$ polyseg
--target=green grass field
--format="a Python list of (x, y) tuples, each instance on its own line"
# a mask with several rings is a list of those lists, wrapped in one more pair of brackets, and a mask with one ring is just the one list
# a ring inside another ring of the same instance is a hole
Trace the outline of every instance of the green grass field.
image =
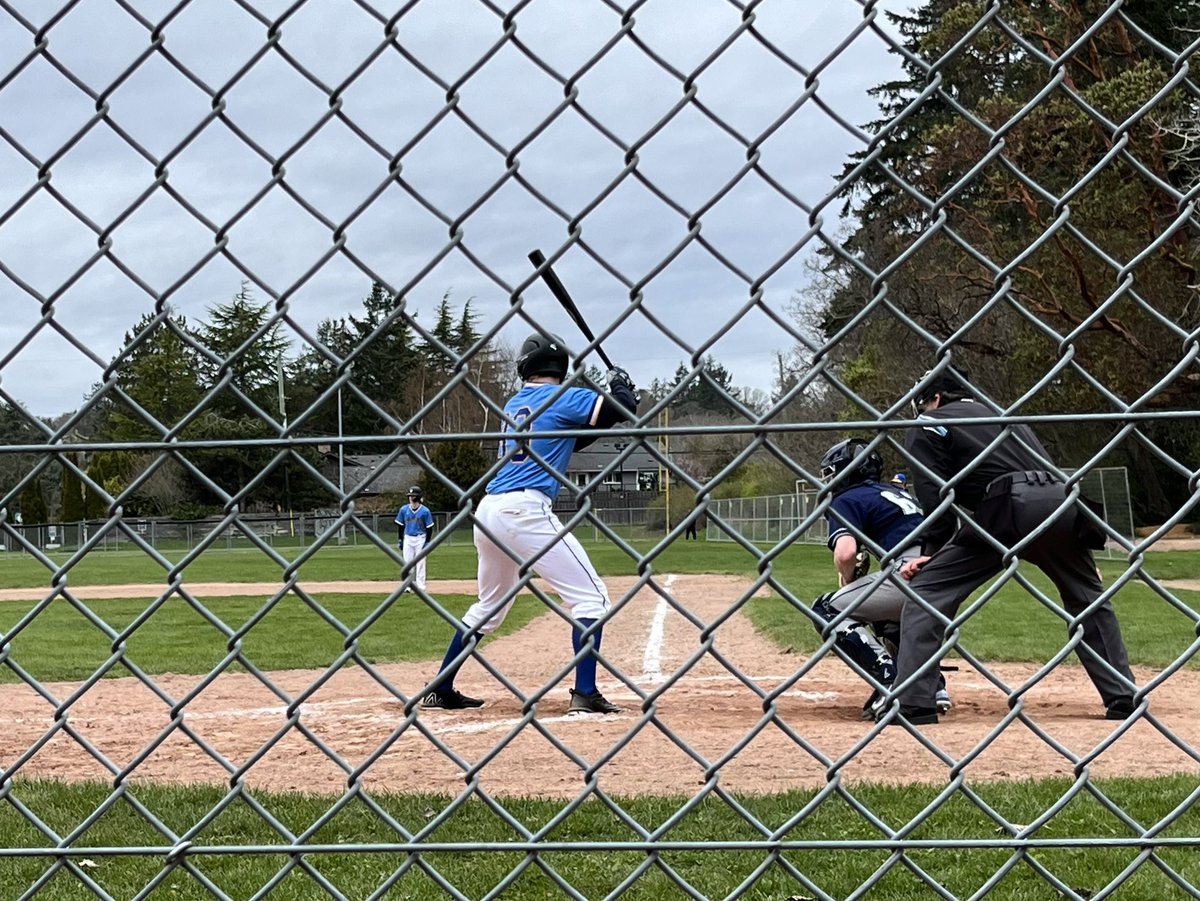
[[(58, 598), (43, 608), (34, 602), (0, 602), (0, 639), (10, 657), (42, 681), (84, 679), (111, 656), (113, 640), (66, 601)], [(262, 669), (329, 666), (345, 645), (344, 633), (365, 623), (386, 595), (378, 593), (320, 595), (317, 601), (345, 627), (337, 630), (294, 596), (285, 596), (241, 635), (245, 653)], [(101, 807), (110, 788), (22, 779), (0, 788), (0, 810), (0, 899), (21, 897), (51, 866), (47, 860), (6, 856), (4, 849), (46, 847), (48, 842), (11, 804), (14, 798), (62, 835), (71, 831)], [(767, 870), (742, 897), (774, 901), (813, 896), (765, 852), (703, 849), (654, 854), (691, 887), (687, 893), (653, 866), (621, 898), (727, 897), (762, 865)], [(424, 838), (427, 842), (490, 843), (489, 850), (426, 852), (420, 856), (467, 898), (483, 898), (527, 859), (503, 847), (522, 836), (481, 802), (472, 799)], [(183, 601), (175, 597), (152, 612), (127, 638), (126, 654), (148, 672), (206, 673), (225, 655), (229, 638)], [(1063, 646), (1064, 625), (1018, 587), (1010, 586), (964, 627), (964, 642), (985, 660), (1043, 661)], [(368, 662), (437, 660), (450, 633), (449, 626), (412, 595), (404, 595), (360, 633), (359, 651)], [(1134, 663), (1162, 667), (1195, 640), (1195, 625), (1143, 586), (1131, 585), (1115, 602)], [(162, 869), (162, 857), (93, 855), (83, 872), (113, 898), (208, 899), (214, 895), (181, 869), (139, 896)], [(782, 856), (833, 898), (846, 898), (890, 858), (887, 851), (842, 848), (783, 851)], [(603, 898), (648, 859), (643, 851), (570, 851), (537, 855), (585, 898)], [(1041, 848), (1027, 855), (1081, 895), (1098, 892), (1137, 856), (1131, 849)], [(1012, 858), (1012, 850), (958, 847), (906, 854), (957, 897), (969, 897)], [(650, 542), (637, 545), (652, 573), (758, 573), (758, 561), (737, 546), (699, 542), (654, 551)], [(320, 854), (305, 859), (346, 898), (368, 898), (406, 861), (403, 854)], [(1099, 786), (1137, 822), (1147, 826), (1163, 818), (1195, 790), (1195, 777), (1104, 781)], [(231, 898), (256, 898), (286, 862), (286, 855), (225, 854), (199, 857), (193, 865)], [(878, 840), (886, 836), (835, 794), (781, 836), (795, 842)], [(302, 566), (301, 580), (399, 580), (396, 565), (375, 548), (325, 548)], [(1029, 823), (1061, 799), (1070, 783), (1048, 780), (971, 785), (1009, 823)], [(692, 809), (664, 834), (665, 840), (701, 842), (755, 841), (763, 838), (725, 803), (711, 798)], [(173, 828), (183, 833), (206, 816), (224, 795), (216, 787), (136, 786), (136, 797)], [(1068, 803), (1036, 834), (1036, 838), (1117, 839), (1134, 833), (1085, 792)], [(805, 602), (832, 586), (832, 566), (826, 549), (796, 545), (771, 562), (772, 577)], [(211, 581), (279, 581), (282, 569), (256, 551), (209, 552), (185, 569), (184, 584)], [(638, 833), (593, 798), (559, 823), (543, 838), (566, 843), (636, 841)], [(93, 554), (69, 571), (68, 585), (164, 582), (164, 571), (142, 555)], [(912, 833), (912, 839), (997, 840), (997, 824), (959, 794)], [(126, 848), (161, 844), (163, 839), (122, 800), (73, 842), (76, 846)], [(819, 645), (817, 633), (787, 601), (776, 597), (753, 600), (746, 608), (755, 626), (779, 644), (802, 651)], [(895, 830), (917, 816), (936, 794), (934, 788), (880, 785), (856, 787), (852, 795)], [(404, 841), (356, 800), (314, 832), (309, 843), (366, 844)], [(215, 817), (195, 840), (201, 846), (272, 844), (281, 840), (243, 801)], [(254, 794), (289, 829), (301, 833), (331, 810), (330, 797)], [(409, 832), (421, 831), (451, 802), (442, 796), (384, 795), (373, 799)], [(1058, 895), (1027, 862), (1020, 862), (986, 895), (990, 899), (1056, 899)], [(810, 792), (738, 799), (771, 830), (783, 827), (813, 798)], [(1116, 898), (1161, 899), (1189, 897), (1153, 864), (1146, 863), (1120, 888)], [(618, 801), (627, 815), (651, 831), (679, 812), (684, 798), (631, 798)], [(264, 597), (205, 598), (205, 607), (231, 630), (240, 630), (259, 613)], [(894, 867), (867, 895), (873, 900), (936, 896), (902, 865)], [(506, 798), (503, 808), (533, 833), (562, 813), (561, 801)], [(430, 578), (473, 578), (474, 549), (453, 545), (439, 550), (430, 562)], [(535, 864), (524, 870), (504, 892), (503, 898), (532, 899), (567, 897)], [(0, 585), (45, 587), (50, 573), (29, 557), (0, 558)], [(386, 899), (448, 898), (418, 864), (387, 890)], [(89, 609), (117, 632), (146, 612), (148, 600), (90, 601)], [(71, 874), (57, 871), (38, 890), (36, 901), (73, 901), (97, 896)], [(1149, 572), (1160, 578), (1195, 578), (1200, 555), (1156, 554), (1148, 559)], [(640, 564), (616, 546), (588, 546), (597, 568), (607, 576), (633, 575)], [(269, 897), (305, 901), (331, 897), (312, 879), (296, 870), (285, 877)], [(1200, 883), (1200, 857), (1193, 848), (1162, 848), (1157, 857), (1194, 885)], [(1200, 834), (1200, 816), (1194, 803), (1162, 835), (1183, 838)], [(533, 599), (517, 604), (504, 629), (517, 630), (543, 610)], [(471, 597), (438, 597), (451, 613), (462, 614)], [(1105, 562), (1106, 580), (1116, 577), (1121, 565)], [(1175, 592), (1195, 608), (1197, 594)]]
[[(265, 601), (260, 597), (210, 598), (203, 607), (241, 641), (243, 654), (262, 670), (323, 669), (333, 664), (354, 634), (361, 658), (368, 663), (439, 660), (453, 629), (431, 607), (408, 593), (373, 618), (384, 597), (376, 594), (328, 594), (318, 597), (323, 611), (341, 625), (339, 629), (292, 593), (279, 599), (264, 616), (258, 616)], [(90, 676), (113, 655), (114, 639), (66, 600), (56, 598), (11, 639), (10, 657), (38, 681), (82, 680)], [(172, 596), (124, 638), (126, 657), (145, 673), (209, 673), (227, 654), (234, 639), (184, 600)], [(107, 600), (93, 603), (89, 609), (120, 635), (147, 610), (147, 600)], [(545, 609), (532, 599), (516, 605), (496, 635), (515, 632)], [(8, 633), (36, 606), (30, 602), (0, 603), (0, 633)], [(474, 599), (464, 596), (442, 596), (437, 599), (453, 615), (461, 616)], [(18, 681), (13, 669), (0, 667), (0, 683)], [(107, 674), (118, 677), (130, 674), (118, 663)], [(228, 671), (242, 671), (236, 663)]]
[[(840, 842), (844, 847), (786, 850), (780, 856), (833, 898), (846, 898), (890, 859), (888, 850), (846, 848), (844, 843), (879, 841), (888, 837), (836, 794), (797, 820), (813, 793), (791, 793), (739, 799), (749, 814), (786, 842)], [(468, 898), (481, 898), (526, 862), (526, 855), (502, 847), (525, 838), (481, 801), (472, 798), (421, 838), (427, 843), (494, 843), (489, 849), (423, 852), (419, 857)], [(764, 901), (813, 896), (764, 850), (690, 849), (656, 852), (652, 856), (705, 898), (726, 898), (762, 865), (767, 869), (742, 897)], [(986, 896), (994, 901), (1049, 901), (1059, 896), (1030, 865), (1035, 861), (1086, 899), (1099, 892), (1138, 856), (1132, 848), (1045, 848), (1031, 851)], [(545, 851), (536, 856), (587, 899), (605, 898), (649, 857), (645, 851)], [(906, 856), (958, 898), (967, 898), (1013, 858), (1012, 850), (961, 847), (909, 851)], [(13, 794), (54, 830), (64, 835), (100, 807), (111, 792), (106, 786), (19, 782)], [(1194, 777), (1106, 780), (1096, 785), (1133, 820), (1146, 826), (1163, 820), (1195, 790)], [(347, 898), (369, 897), (407, 861), (403, 853), (316, 853), (305, 860)], [(289, 860), (285, 854), (221, 855), (193, 857), (193, 866), (233, 899), (257, 897)], [(755, 842), (765, 837), (723, 801), (710, 797), (676, 820), (657, 837), (670, 842)], [(1072, 799), (1031, 836), (1038, 840), (1129, 839), (1136, 833), (1085, 792)], [(1069, 791), (1067, 780), (973, 785), (984, 802), (1011, 824), (1030, 824)], [(219, 788), (135, 786), (131, 793), (168, 827), (182, 834), (212, 811), (225, 795)], [(907, 836), (916, 840), (973, 841), (1007, 838), (996, 822), (959, 793)], [(594, 798), (538, 837), (545, 842), (636, 842), (643, 836)], [(406, 840), (359, 801), (351, 801), (308, 837), (308, 844), (397, 844)], [(167, 843), (129, 804), (121, 800), (73, 843), (80, 848), (159, 846)], [(163, 857), (111, 857), (92, 854), (83, 872), (113, 898), (133, 898), (162, 871)], [(281, 838), (245, 802), (235, 801), (192, 839), (200, 847), (280, 844)], [(850, 793), (894, 831), (914, 820), (937, 794), (931, 787), (859, 786)], [(298, 835), (332, 811), (334, 799), (297, 795), (255, 795), (284, 826)], [(382, 809), (411, 835), (427, 828), (449, 800), (438, 795), (372, 796)], [(1153, 863), (1144, 863), (1115, 897), (1163, 900), (1188, 897)], [(617, 798), (624, 813), (648, 833), (663, 828), (687, 798)], [(48, 872), (48, 860), (0, 858), (0, 898), (14, 898)], [(887, 901), (937, 897), (901, 864), (893, 867), (866, 897)], [(503, 809), (532, 835), (546, 828), (563, 808), (557, 801), (506, 798)], [(48, 847), (48, 842), (8, 805), (0, 807), (0, 848)], [(448, 896), (416, 865), (387, 890), (387, 901), (424, 901)], [(544, 899), (568, 897), (534, 864), (524, 870), (504, 893), (503, 898)], [(653, 866), (621, 898), (659, 901), (690, 896)], [(176, 869), (148, 897), (197, 901), (214, 897), (188, 873)], [(326, 901), (330, 896), (308, 876), (295, 870), (269, 896), (290, 901)], [(1159, 848), (1156, 858), (1193, 884), (1200, 883), (1200, 857), (1192, 847)], [(69, 874), (59, 872), (36, 894), (37, 901), (75, 901), (95, 897)], [(1200, 834), (1200, 813), (1193, 807), (1158, 835), (1162, 841)]]
[[(319, 601), (342, 626), (340, 632), (292, 594), (283, 598), (243, 636), (246, 652), (262, 669), (327, 666), (343, 650), (345, 632), (357, 631), (387, 596), (382, 593), (320, 596)], [(15, 635), (7, 634), (39, 605), (29, 601), (0, 603), (0, 637), (12, 642), (12, 657), (41, 680), (83, 679), (111, 655), (113, 639), (68, 602), (58, 597)], [(1009, 585), (963, 626), (964, 642), (982, 659), (1027, 662), (1048, 660), (1067, 640), (1064, 622), (1017, 585)], [(229, 638), (183, 600), (174, 597), (155, 610), (126, 638), (127, 653), (147, 672), (205, 673), (226, 654)], [(1163, 666), (1177, 659), (1196, 638), (1196, 625), (1141, 583), (1124, 588), (1115, 601), (1132, 660), (1143, 665)], [(449, 626), (413, 595), (406, 595), (360, 634), (363, 657), (373, 663), (438, 659), (450, 634)], [(676, 543), (658, 553), (650, 542), (637, 547), (651, 573), (720, 573), (756, 577), (760, 561), (731, 543)], [(399, 573), (393, 562), (375, 548), (342, 546), (324, 549), (301, 566), (301, 583), (338, 580), (399, 582)], [(828, 551), (821, 547), (796, 544), (771, 561), (771, 574), (776, 583), (805, 603), (832, 587), (833, 573)], [(236, 550), (207, 553), (185, 569), (182, 583), (281, 581), (282, 569), (257, 551)], [(779, 645), (803, 652), (818, 648), (820, 640), (810, 621), (779, 595), (750, 602), (745, 609), (756, 627)], [(164, 571), (143, 555), (123, 552), (90, 556), (69, 572), (67, 585), (149, 583), (166, 584)], [(473, 579), (476, 559), (473, 547), (455, 546), (439, 549), (429, 563), (431, 578)], [(267, 600), (257, 597), (204, 599), (204, 607), (232, 631), (241, 630)], [(49, 572), (30, 557), (0, 559), (0, 583), (5, 587), (45, 587)], [(88, 608), (115, 632), (122, 631), (149, 607), (146, 600), (92, 601)], [(600, 542), (588, 550), (599, 572), (608, 577), (637, 574), (641, 565), (615, 545)], [(1175, 571), (1190, 569), (1194, 554), (1156, 554), (1148, 564), (1159, 578), (1179, 578)], [(517, 604), (506, 630), (518, 628), (544, 609), (533, 599)], [(461, 614), (471, 600), (465, 597), (439, 598), (452, 613)], [(1029, 567), (1029, 579), (1053, 598), (1053, 589), (1037, 570)], [(1196, 609), (1200, 593), (1176, 591), (1176, 595)], [(1115, 562), (1101, 564), (1109, 582), (1121, 571)], [(15, 678), (7, 668), (0, 668), (0, 681)], [(126, 674), (119, 666), (111, 674)]]

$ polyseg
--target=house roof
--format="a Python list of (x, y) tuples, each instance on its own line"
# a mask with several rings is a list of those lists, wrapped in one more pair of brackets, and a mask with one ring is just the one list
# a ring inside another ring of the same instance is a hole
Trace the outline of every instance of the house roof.
[[(395, 458), (389, 465), (384, 466), (386, 455), (348, 455), (343, 456), (343, 485), (348, 493), (354, 491), (367, 480), (372, 479), (360, 494), (367, 495), (395, 493), (403, 494), (411, 486), (420, 482), (424, 471), (406, 457)], [(326, 454), (327, 474), (331, 471), (336, 482), (338, 458), (336, 453)]]
[[(624, 445), (628, 442), (619, 439), (598, 441), (584, 449), (574, 452), (568, 470), (570, 472), (588, 472), (597, 471), (609, 464), (618, 453), (617, 443)], [(623, 459), (622, 468), (626, 470), (657, 470), (660, 465), (656, 457), (652, 456), (643, 446), (637, 446)]]
[[(425, 471), (406, 457), (399, 457), (383, 468), (386, 455), (346, 455), (342, 459), (344, 488), (348, 493), (355, 492), (366, 496), (395, 493), (403, 494), (410, 486), (421, 483)], [(567, 473), (586, 472), (597, 472), (609, 464), (618, 453), (617, 443), (625, 444), (620, 439), (599, 441), (573, 454)], [(659, 461), (641, 446), (628, 453), (620, 467), (627, 471), (659, 470)], [(336, 452), (326, 453), (326, 474), (336, 483), (338, 459)], [(369, 479), (370, 483), (360, 493), (355, 490)]]

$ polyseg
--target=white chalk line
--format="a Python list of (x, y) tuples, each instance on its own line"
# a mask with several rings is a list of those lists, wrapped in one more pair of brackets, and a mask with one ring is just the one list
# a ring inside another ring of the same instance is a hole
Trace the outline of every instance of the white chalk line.
[[(665, 621), (670, 608), (665, 598), (659, 596), (657, 602), (650, 626), (643, 658), (643, 670), (640, 682), (651, 684), (659, 684), (665, 680), (661, 672), (662, 658), (662, 651), (665, 635)], [(664, 589), (670, 589), (677, 577), (673, 574), (668, 574), (664, 583)]]
[[(394, 724), (398, 721), (400, 708), (394, 699), (360, 697), (333, 701), (304, 703), (301, 707), (301, 716), (305, 722), (331, 720), (341, 723), (381, 723)], [(437, 734), (474, 734), (508, 730), (522, 723), (524, 718), (508, 718), (500, 720), (438, 722), (445, 717), (475, 716), (479, 710), (453, 711), (422, 711), (422, 721), (430, 732)], [(184, 711), (187, 720), (277, 719), (286, 716), (286, 708), (282, 706), (199, 712)], [(536, 717), (539, 723), (547, 724), (613, 722), (633, 719), (640, 715), (639, 709), (607, 715), (569, 714)], [(835, 701), (840, 695), (835, 691), (802, 691), (790, 690), (785, 693), (785, 698), (810, 702)], [(741, 684), (740, 680), (728, 675), (685, 677), (686, 684), (723, 682)], [(631, 692), (617, 692), (605, 690), (606, 697), (617, 702), (640, 704), (642, 698)], [(346, 708), (376, 706), (384, 704), (394, 709), (395, 713), (338, 713)], [(758, 676), (752, 680), (761, 685), (765, 682), (782, 682), (787, 676)]]

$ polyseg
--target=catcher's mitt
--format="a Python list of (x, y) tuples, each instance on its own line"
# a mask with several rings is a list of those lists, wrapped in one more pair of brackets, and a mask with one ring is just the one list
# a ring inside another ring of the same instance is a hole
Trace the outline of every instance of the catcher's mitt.
[(864, 549), (860, 549), (856, 556), (855, 566), (853, 572), (853, 579), (856, 580), (868, 574), (870, 570), (871, 562), (871, 556), (868, 551)]

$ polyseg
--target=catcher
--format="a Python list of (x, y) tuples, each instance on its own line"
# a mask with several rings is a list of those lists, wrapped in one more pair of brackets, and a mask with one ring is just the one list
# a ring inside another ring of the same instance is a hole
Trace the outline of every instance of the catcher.
[[(881, 696), (881, 690), (891, 686), (895, 678), (900, 616), (906, 597), (893, 576), (869, 575), (870, 552), (859, 544), (859, 536), (869, 540), (874, 546), (894, 554), (890, 566), (893, 572), (921, 553), (920, 541), (909, 536), (923, 520), (922, 508), (905, 490), (880, 482), (884, 464), (878, 451), (868, 450), (868, 441), (856, 438), (843, 441), (828, 449), (821, 461), (821, 478), (832, 485), (833, 496), (827, 516), (829, 527), (828, 544), (833, 554), (840, 589), (815, 599), (812, 611), (832, 626), (836, 646), (872, 677), (877, 687), (864, 706), (864, 719), (874, 718), (872, 706)], [(944, 714), (952, 704), (943, 682), (937, 693), (937, 708)]]

